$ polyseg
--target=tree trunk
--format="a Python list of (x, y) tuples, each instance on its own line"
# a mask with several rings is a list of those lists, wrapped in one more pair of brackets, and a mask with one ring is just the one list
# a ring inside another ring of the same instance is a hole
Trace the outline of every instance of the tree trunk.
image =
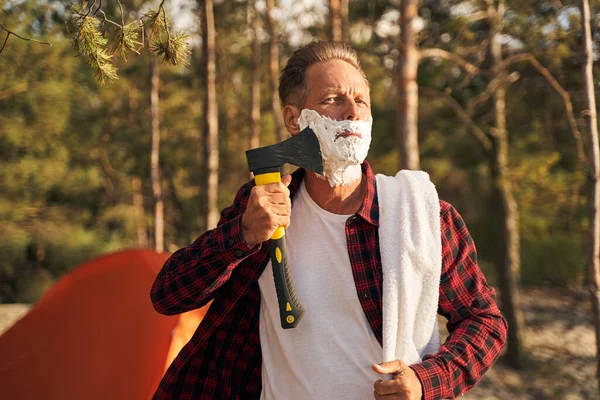
[[(493, 144), (492, 165), (491, 171), (494, 190), (500, 202), (501, 222), (503, 226), (503, 246), (502, 259), (497, 264), (498, 275), (501, 293), (502, 308), (509, 326), (507, 360), (509, 364), (515, 367), (521, 367), (523, 350), (522, 339), (522, 333), (525, 325), (522, 311), (519, 290), (520, 256), (519, 218), (517, 205), (508, 168), (509, 150), (506, 123), (506, 78), (499, 75), (506, 75), (506, 71), (499, 70), (499, 65), (502, 61), (502, 46), (499, 40), (499, 30), (496, 25), (491, 25), (490, 36), (490, 50), (496, 77), (500, 78), (500, 83), (493, 94), (495, 127), (491, 136)], [(490, 16), (490, 21), (495, 21), (494, 17)]]
[(584, 45), (584, 72), (585, 92), (587, 104), (586, 116), (589, 150), (589, 156), (591, 187), (589, 203), (589, 218), (590, 222), (589, 231), (589, 283), (596, 334), (597, 370), (596, 370), (599, 388), (600, 388), (600, 153), (598, 133), (596, 105), (592, 67), (593, 63), (593, 54), (590, 21), (590, 9), (588, 0), (581, 0), (580, 6), (582, 18)]
[(204, 208), (206, 219), (206, 230), (213, 229), (217, 224), (219, 216), (218, 203), (218, 180), (219, 158), (218, 135), (218, 115), (216, 95), (216, 73), (215, 50), (215, 31), (213, 7), (213, 0), (200, 0), (202, 16), (202, 50), (204, 65), (203, 72), (205, 85), (204, 112), (204, 127), (203, 131), (204, 143), (204, 170), (206, 174), (202, 190), (204, 197)]
[(342, 32), (342, 23), (341, 4), (341, 0), (329, 0), (329, 30), (328, 35), (330, 40), (343, 41)]
[(132, 178), (132, 183), (133, 203), (137, 234), (137, 240), (139, 248), (148, 248), (148, 239), (147, 230), (145, 219), (145, 213), (143, 201), (142, 188), (142, 184), (140, 179), (137, 175)]
[(342, 41), (347, 42), (349, 39), (349, 0), (340, 0), (340, 9), (341, 29), (341, 33)]
[(256, 9), (256, 1), (249, 2), (249, 12), (253, 31), (252, 60), (251, 94), (250, 114), (250, 149), (260, 147), (260, 90), (261, 76), (260, 72), (261, 62), (261, 46), (258, 34), (260, 27), (259, 15)]
[(399, 149), (399, 169), (419, 170), (420, 166), (418, 140), (418, 87), (416, 79), (418, 70), (419, 54), (416, 43), (416, 38), (413, 27), (413, 21), (418, 12), (417, 0), (402, 0), (400, 4), (400, 30), (401, 28), (398, 62), (397, 83), (398, 94), (397, 105), (397, 119), (396, 130)]
[(154, 200), (154, 247), (157, 252), (164, 252), (164, 206), (162, 194), (159, 159), (160, 141), (159, 99), (159, 88), (160, 84), (158, 63), (155, 57), (151, 57), (151, 70), (152, 74), (151, 81), (151, 110), (152, 128), (151, 161), (151, 172), (152, 188)]
[(267, 0), (266, 3), (266, 19), (265, 19), (267, 31), (270, 38), (269, 46), (270, 52), (269, 70), (270, 74), (271, 105), (275, 127), (279, 141), (285, 140), (287, 136), (284, 126), (282, 116), (282, 109), (280, 99), (278, 93), (279, 65), (279, 56), (278, 41), (274, 23), (271, 15), (274, 7), (275, 0)]

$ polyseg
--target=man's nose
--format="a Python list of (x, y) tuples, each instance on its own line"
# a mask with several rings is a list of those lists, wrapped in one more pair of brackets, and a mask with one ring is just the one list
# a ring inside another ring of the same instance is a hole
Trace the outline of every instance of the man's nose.
[(359, 118), (360, 110), (357, 104), (354, 100), (349, 100), (345, 111), (345, 119), (348, 120), (358, 120)]

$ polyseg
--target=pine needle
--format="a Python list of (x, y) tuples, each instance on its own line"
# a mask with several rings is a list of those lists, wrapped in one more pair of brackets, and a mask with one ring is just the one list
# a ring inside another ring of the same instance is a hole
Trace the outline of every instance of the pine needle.
[(72, 37), (72, 44), (75, 51), (80, 55), (86, 56), (91, 67), (96, 70), (96, 79), (102, 84), (109, 83), (118, 79), (117, 70), (112, 63), (112, 56), (107, 52), (106, 47), (109, 40), (99, 29), (100, 21), (84, 12), (83, 8), (79, 9), (73, 9), (74, 15), (71, 20), (72, 24), (76, 27), (75, 32)]
[[(151, 9), (141, 17), (140, 22), (124, 23), (123, 13), (121, 10), (121, 23), (107, 19), (105, 13), (101, 9), (102, 1), (93, 14), (91, 12), (95, 4), (95, 0), (88, 9), (87, 2), (73, 7), (70, 21), (72, 36), (72, 46), (78, 54), (86, 57), (90, 66), (95, 70), (97, 80), (103, 84), (110, 83), (118, 78), (117, 70), (113, 63), (113, 54), (119, 53), (126, 62), (126, 54), (130, 51), (138, 55), (143, 44), (139, 39), (139, 29), (148, 33), (151, 42), (150, 50), (163, 58), (163, 62), (172, 65), (189, 65), (188, 60), (191, 54), (191, 48), (188, 42), (190, 35), (186, 32), (179, 32), (173, 36), (169, 30), (169, 20), (162, 3), (158, 10)], [(117, 27), (110, 29), (104, 29), (104, 22), (108, 22), (109, 27)], [(102, 19), (95, 17), (99, 12)], [(110, 40), (110, 53), (107, 49)]]
[(150, 32), (150, 36), (155, 36), (165, 34), (167, 29), (167, 25), (168, 21), (165, 20), (164, 13), (162, 13), (160, 9), (158, 10), (152, 10), (152, 9), (142, 16), (141, 20), (143, 25), (146, 30)]
[(188, 58), (191, 54), (191, 48), (187, 41), (190, 36), (187, 32), (179, 32), (169, 40), (162, 37), (158, 37), (153, 40), (151, 50), (155, 52), (159, 56), (163, 56), (163, 62), (172, 65), (178, 65), (189, 66)]
[(123, 59), (127, 62), (126, 53), (128, 50), (139, 55), (140, 54), (137, 48), (143, 43), (138, 41), (138, 30), (139, 25), (132, 22), (132, 23), (125, 25), (121, 31), (118, 35), (117, 40), (114, 44), (112, 48), (112, 53), (119, 52)]

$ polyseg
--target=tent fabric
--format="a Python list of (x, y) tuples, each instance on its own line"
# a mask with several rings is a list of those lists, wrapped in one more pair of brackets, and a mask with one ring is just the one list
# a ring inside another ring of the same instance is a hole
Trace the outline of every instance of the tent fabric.
[(151, 284), (169, 255), (147, 250), (127, 250), (97, 258), (78, 267), (59, 281), (26, 315), (0, 337), (0, 398), (7, 400), (35, 399), (62, 400), (150, 399), (169, 364), (193, 334), (209, 306), (177, 316), (162, 316), (153, 309), (149, 296)]

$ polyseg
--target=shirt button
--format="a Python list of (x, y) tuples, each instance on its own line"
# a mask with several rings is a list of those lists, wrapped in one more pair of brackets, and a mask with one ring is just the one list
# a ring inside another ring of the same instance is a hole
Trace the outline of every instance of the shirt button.
[(233, 239), (229, 239), (227, 242), (227, 247), (232, 247), (234, 245), (234, 241)]
[(244, 254), (242, 251), (238, 250), (235, 252), (235, 256), (239, 258), (241, 258), (245, 255)]
[(356, 220), (357, 216), (355, 215), (353, 215), (349, 217), (348, 220), (350, 222)]
[(369, 294), (368, 291), (363, 291), (363, 296), (366, 300), (367, 299), (369, 298)]

